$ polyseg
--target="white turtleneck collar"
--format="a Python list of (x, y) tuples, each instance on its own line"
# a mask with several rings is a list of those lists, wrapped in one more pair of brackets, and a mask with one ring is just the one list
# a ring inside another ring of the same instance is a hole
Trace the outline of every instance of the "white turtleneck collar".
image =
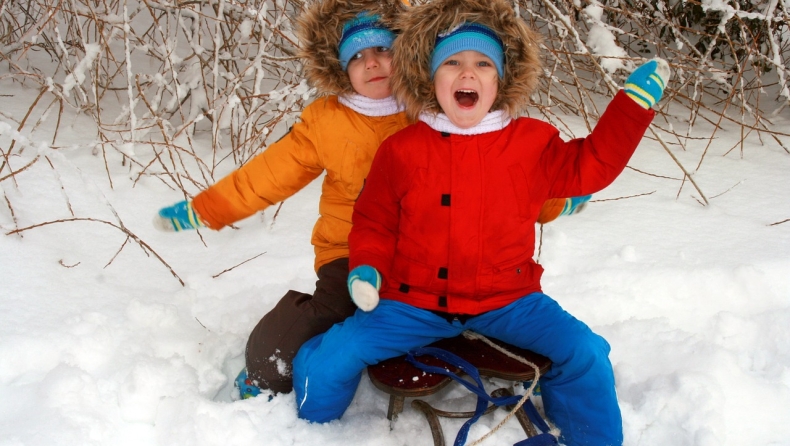
[(339, 103), (359, 113), (369, 117), (379, 117), (392, 115), (403, 111), (403, 107), (398, 104), (392, 96), (382, 99), (372, 99), (362, 95), (354, 93), (355, 94), (342, 95), (338, 96)]
[(476, 135), (501, 130), (507, 126), (511, 121), (511, 117), (503, 110), (497, 110), (486, 114), (479, 124), (469, 128), (459, 128), (449, 120), (446, 114), (442, 113), (436, 114), (423, 113), (419, 116), (419, 120), (424, 122), (434, 130), (447, 133), (461, 135)]

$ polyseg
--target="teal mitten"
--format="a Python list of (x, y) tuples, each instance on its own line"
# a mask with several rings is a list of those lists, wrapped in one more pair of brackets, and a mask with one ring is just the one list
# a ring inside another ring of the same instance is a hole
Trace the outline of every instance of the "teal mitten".
[(670, 76), (670, 69), (668, 64), (664, 59), (657, 58), (649, 61), (632, 72), (625, 82), (625, 90), (626, 94), (647, 110), (649, 109), (659, 101), (662, 95), (667, 82)]
[(560, 215), (570, 215), (581, 212), (586, 208), (587, 202), (591, 199), (592, 195), (583, 196), (567, 198), (565, 202), (565, 205)]
[(202, 228), (206, 226), (192, 206), (191, 202), (186, 201), (182, 201), (171, 206), (160, 209), (154, 220), (154, 226), (158, 229), (167, 232), (177, 232), (190, 229)]
[(261, 392), (261, 388), (258, 387), (255, 382), (248, 377), (247, 371), (245, 366), (238, 375), (233, 385), (239, 390), (239, 395), (241, 399), (247, 399), (252, 398), (258, 396)]
[(352, 300), (361, 310), (368, 312), (373, 310), (379, 304), (379, 296), (378, 292), (381, 287), (381, 276), (375, 268), (368, 265), (360, 265), (350, 271), (347, 283)]

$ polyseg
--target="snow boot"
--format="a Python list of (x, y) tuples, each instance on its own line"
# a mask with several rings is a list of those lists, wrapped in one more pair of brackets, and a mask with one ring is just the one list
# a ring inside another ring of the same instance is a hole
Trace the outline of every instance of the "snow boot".
[(234, 385), (239, 391), (240, 399), (247, 399), (252, 398), (258, 396), (261, 392), (260, 388), (253, 384), (252, 380), (248, 377), (247, 372), (245, 367), (238, 375), (235, 381)]

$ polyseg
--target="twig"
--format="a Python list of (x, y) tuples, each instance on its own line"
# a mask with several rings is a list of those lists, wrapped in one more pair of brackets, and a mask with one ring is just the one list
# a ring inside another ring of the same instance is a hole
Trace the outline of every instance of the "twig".
[(630, 169), (643, 174), (649, 176), (677, 181), (682, 181), (682, 179), (680, 178), (674, 178), (672, 177), (655, 174), (643, 171), (630, 166), (626, 166), (626, 168)]
[(266, 254), (266, 252), (262, 252), (264, 253), (259, 254), (240, 263), (229, 268), (224, 270), (217, 274), (212, 276), (212, 278), (216, 278), (225, 273), (230, 271), (235, 268), (241, 265), (257, 258), (265, 254)]
[(729, 188), (722, 192), (716, 195), (711, 197), (711, 199), (717, 198), (718, 197), (730, 191), (736, 187), (743, 183), (743, 181), (740, 181), (738, 182)]
[(699, 203), (704, 206), (708, 204), (707, 201), (704, 203), (697, 198), (696, 196), (692, 195), (692, 199), (693, 198)]
[[(17, 218), (15, 214), (14, 209), (8, 197), (3, 190), (3, 196), (10, 211), (12, 219), (16, 228), (18, 228), (18, 223)], [(20, 233), (19, 236), (20, 238), (24, 238), (23, 237)], [(0, 188), (1, 191), (3, 189), (1, 188)]]
[(124, 247), (125, 247), (129, 240), (129, 237), (127, 236), (123, 243), (109, 261), (105, 264), (104, 268), (107, 268), (115, 259), (121, 252)]
[(689, 180), (700, 195), (705, 203), (702, 205), (709, 205), (708, 201), (705, 195), (685, 168), (671, 151), (667, 145), (660, 136), (655, 130), (651, 123), (650, 129), (654, 137), (658, 140), (660, 144), (675, 162), (677, 166), (681, 169), (687, 179)]
[[(21, 131), (30, 115), (40, 99), (44, 94), (47, 90), (46, 88), (42, 88), (30, 107), (28, 108), (27, 112), (22, 120), (19, 125), (17, 131)], [(10, 154), (12, 151), (16, 142), (16, 139), (13, 139), (10, 145), (7, 153)]]
[(59, 173), (55, 168), (51, 160), (48, 156), (44, 156), (53, 172), (60, 185), (61, 192), (66, 202), (69, 211), (72, 216), (75, 216), (71, 202), (67, 194), (62, 180)]
[(45, 222), (17, 229), (16, 229), (5, 234), (7, 235), (18, 234), (33, 229), (58, 223), (85, 221), (100, 223), (113, 227), (121, 231), (127, 235), (127, 239), (130, 238), (134, 240), (145, 252), (149, 252), (155, 256), (170, 272), (179, 282), (184, 287), (185, 283), (167, 262), (146, 243), (130, 231), (125, 227), (105, 220), (91, 218), (77, 217), (73, 218), (63, 219)]
[(651, 195), (655, 193), (657, 191), (653, 190), (655, 191), (650, 192), (633, 195), (621, 197), (605, 199), (596, 199), (590, 200), (590, 203), (598, 202), (613, 201), (621, 200), (643, 196)]
[(210, 332), (211, 330), (206, 327), (196, 316), (195, 319), (204, 329), (205, 329)]
[(781, 221), (769, 224), (768, 226), (775, 226), (780, 224), (784, 224), (785, 223), (790, 222), (790, 219), (786, 219)]
[[(19, 173), (20, 173), (26, 170), (38, 161), (40, 157), (38, 154), (35, 158), (34, 158), (24, 166), (21, 168), (15, 171), (11, 171), (11, 173), (5, 176), (1, 177), (0, 178), (0, 182), (1, 182), (9, 178), (14, 177)], [(9, 165), (8, 164), (10, 170), (10, 163)]]
[(285, 201), (281, 201), (278, 205), (278, 206), (275, 212), (270, 225), (270, 229), (272, 229), (276, 221), (277, 216), (278, 216), (281, 209)]

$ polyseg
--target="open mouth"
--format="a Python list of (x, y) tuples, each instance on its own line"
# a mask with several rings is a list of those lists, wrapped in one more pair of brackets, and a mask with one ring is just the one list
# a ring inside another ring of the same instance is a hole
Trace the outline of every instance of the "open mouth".
[(478, 99), (478, 93), (472, 90), (457, 90), (454, 95), (457, 102), (461, 107), (471, 107), (475, 105)]

